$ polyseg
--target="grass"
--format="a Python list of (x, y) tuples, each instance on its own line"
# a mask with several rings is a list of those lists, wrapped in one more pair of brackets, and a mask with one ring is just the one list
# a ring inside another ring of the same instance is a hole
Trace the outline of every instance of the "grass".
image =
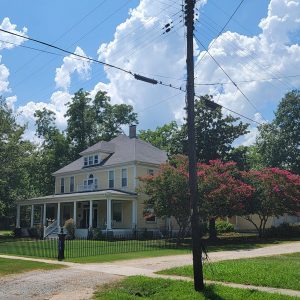
[(65, 266), (59, 265), (42, 263), (38, 262), (26, 261), (22, 260), (8, 259), (0, 258), (0, 276), (18, 273), (21, 273), (34, 270), (51, 270), (61, 268)]
[[(295, 253), (291, 254), (287, 254), (267, 257), (223, 261), (212, 263), (206, 263), (204, 266), (204, 275), (206, 279), (218, 281), (240, 283), (260, 286), (264, 286), (297, 290), (300, 290), (300, 253)], [(184, 276), (192, 277), (193, 275), (192, 266), (185, 266), (161, 271), (159, 273), (164, 274)]]
[(208, 285), (203, 293), (198, 293), (194, 291), (192, 282), (188, 282), (164, 279), (150, 278), (139, 276), (132, 277), (129, 277), (124, 280), (113, 285), (108, 285), (103, 289), (96, 293), (94, 299), (109, 300), (151, 299), (160, 300), (172, 300), (176, 299), (185, 300), (203, 300), (207, 299), (214, 300), (239, 300), (243, 299), (252, 300), (295, 300), (300, 298), (286, 296), (282, 295), (251, 290), (226, 287), (219, 285)]
[[(182, 248), (175, 249), (175, 242), (153, 241), (112, 241), (114, 242), (102, 241), (80, 240), (66, 241), (65, 250), (65, 256), (68, 261), (84, 263), (104, 262), (127, 259), (171, 255), (190, 253), (191, 244), (188, 238)], [(57, 259), (57, 240), (42, 240), (20, 239), (15, 239), (11, 237), (3, 236), (0, 239), (0, 254), (16, 255), (20, 256), (39, 257), (53, 259)], [(252, 249), (288, 242), (280, 240), (259, 240), (254, 237), (247, 237), (239, 236), (237, 237), (227, 237), (219, 240), (216, 245), (208, 245), (208, 252), (217, 251)]]
[(0, 230), (0, 237), (7, 237), (12, 236), (13, 232), (14, 231), (8, 230)]

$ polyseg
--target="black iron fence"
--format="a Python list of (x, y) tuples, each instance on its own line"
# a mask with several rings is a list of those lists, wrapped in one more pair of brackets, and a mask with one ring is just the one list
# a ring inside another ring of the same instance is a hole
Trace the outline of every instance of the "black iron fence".
[[(141, 232), (135, 232), (132, 234), (126, 235), (122, 234), (116, 235), (117, 234), (107, 233), (106, 235), (75, 239), (66, 239), (64, 242), (64, 258), (69, 259), (82, 257), (95, 256), (117, 254), (138, 252), (147, 251), (152, 251), (178, 249), (183, 249), (190, 250), (190, 243), (184, 242), (178, 244), (176, 237), (163, 236), (157, 234)], [(5, 239), (0, 239), (0, 254), (4, 254), (50, 258), (57, 258), (60, 244), (58, 239), (48, 239), (42, 240), (26, 238), (7, 238)]]

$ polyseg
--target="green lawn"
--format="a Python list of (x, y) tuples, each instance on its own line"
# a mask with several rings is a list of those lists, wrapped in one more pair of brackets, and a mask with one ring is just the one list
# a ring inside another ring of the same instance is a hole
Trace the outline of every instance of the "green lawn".
[[(300, 290), (300, 253), (295, 253), (293, 254), (288, 254), (275, 256), (255, 258), (247, 259), (231, 260), (212, 263), (206, 263), (204, 266), (204, 275), (206, 279), (218, 281), (241, 283), (259, 286), (264, 286)], [(162, 274), (168, 274), (192, 277), (192, 266), (185, 266), (183, 267), (174, 268), (158, 272)]]
[(14, 233), (10, 230), (0, 230), (0, 237), (5, 237), (10, 236)]
[(20, 273), (33, 270), (39, 270), (37, 269), (44, 270), (51, 270), (65, 267), (61, 265), (49, 264), (37, 262), (28, 261), (11, 259), (0, 258), (0, 276), (18, 273)]
[[(171, 255), (190, 253), (190, 241), (188, 238), (182, 248), (176, 249), (174, 241), (170, 242), (159, 241), (138, 241), (134, 240), (126, 241), (115, 241), (111, 242), (105, 241), (78, 240), (66, 241), (65, 250), (65, 254), (66, 260), (75, 262), (86, 263), (112, 261), (122, 259), (130, 259), (140, 257), (147, 257)], [(57, 259), (57, 240), (42, 240), (16, 239), (8, 237), (0, 237), (0, 254), (17, 255), (22, 256), (39, 257), (53, 259)], [(215, 251), (249, 249), (258, 248), (288, 242), (280, 240), (259, 240), (255, 239), (251, 240), (231, 239), (228, 240), (224, 239), (219, 241), (217, 245), (211, 245), (207, 247), (209, 252)]]
[(294, 297), (290, 297), (277, 294), (262, 292), (251, 290), (226, 287), (218, 285), (208, 285), (203, 293), (198, 293), (194, 291), (192, 282), (188, 282), (173, 280), (150, 278), (139, 276), (132, 277), (129, 277), (118, 283), (112, 286), (111, 284), (102, 289), (95, 294), (95, 299), (110, 300), (152, 299), (161, 300), (173, 300), (177, 299), (184, 300), (203, 300), (207, 299), (214, 300), (239, 300), (243, 299), (252, 300), (295, 300), (300, 298)]

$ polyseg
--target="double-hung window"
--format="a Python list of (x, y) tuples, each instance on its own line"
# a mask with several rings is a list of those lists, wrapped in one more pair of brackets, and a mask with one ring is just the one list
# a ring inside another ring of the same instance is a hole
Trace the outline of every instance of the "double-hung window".
[(122, 169), (121, 171), (122, 175), (122, 179), (121, 186), (123, 187), (127, 187), (128, 183), (127, 169)]
[(75, 181), (74, 176), (71, 176), (70, 179), (70, 193), (73, 192), (74, 192), (75, 188)]
[(88, 157), (84, 157), (84, 166), (88, 166)]
[(66, 179), (62, 178), (60, 180), (60, 192), (63, 193), (65, 192), (65, 180)]
[(100, 156), (96, 155), (94, 157), (94, 163), (95, 165), (99, 163), (99, 157)]
[(94, 157), (93, 156), (89, 156), (89, 163), (87, 164), (92, 165), (93, 165), (93, 159)]
[(114, 188), (114, 170), (109, 170), (108, 175), (109, 179), (108, 177), (109, 188)]
[(148, 169), (148, 175), (153, 176), (154, 174), (154, 170), (152, 169)]

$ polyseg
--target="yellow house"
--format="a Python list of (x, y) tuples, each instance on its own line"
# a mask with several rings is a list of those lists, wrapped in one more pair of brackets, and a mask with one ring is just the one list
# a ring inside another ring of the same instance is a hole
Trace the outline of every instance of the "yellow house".
[[(84, 237), (88, 235), (88, 230), (92, 228), (98, 228), (104, 231), (112, 231), (116, 234), (131, 234), (134, 228), (140, 230), (145, 229), (158, 232), (170, 225), (170, 220), (159, 220), (153, 215), (144, 216), (144, 203), (143, 196), (136, 193), (139, 182), (138, 177), (155, 173), (158, 169), (160, 164), (166, 162), (168, 154), (146, 142), (136, 138), (136, 125), (131, 125), (129, 136), (120, 135), (108, 142), (102, 141), (88, 148), (80, 153), (80, 158), (52, 174), (55, 178), (55, 190), (53, 195), (30, 199), (17, 204), (17, 214), (16, 227), (21, 228), (21, 207), (30, 205), (31, 211), (30, 228), (41, 223), (44, 227), (44, 237), (56, 235), (67, 219), (73, 218), (76, 228), (75, 236)], [(36, 211), (39, 211), (38, 222), (36, 218)]]

